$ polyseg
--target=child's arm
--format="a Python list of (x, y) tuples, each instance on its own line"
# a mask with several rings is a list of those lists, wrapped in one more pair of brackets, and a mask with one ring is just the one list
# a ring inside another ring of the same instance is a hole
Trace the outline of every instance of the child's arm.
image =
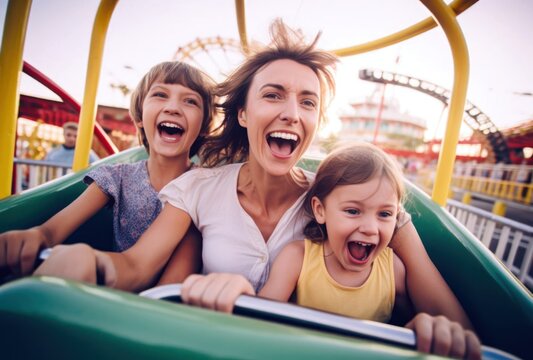
[[(450, 321), (446, 316), (432, 316), (415, 308), (416, 316), (404, 326), (413, 330), (416, 336), (417, 350), (422, 352), (454, 357), (473, 359), (481, 359), (481, 345), (479, 340), (473, 332), (464, 328), (458, 322)], [(398, 257), (394, 254), (394, 274), (396, 295), (395, 302), (395, 311), (403, 311), (404, 313), (399, 315), (402, 318), (412, 318), (412, 304), (406, 288), (406, 274), (404, 265)]]
[(296, 286), (301, 270), (304, 258), (305, 246), (304, 241), (295, 241), (285, 246), (279, 254), (273, 264), (267, 281), (263, 288), (260, 290), (258, 296), (280, 301), (288, 301)]
[(38, 251), (44, 247), (51, 247), (61, 243), (80, 226), (106, 205), (109, 200), (107, 196), (97, 185), (93, 183), (74, 201), (44, 223), (38, 226), (25, 230), (15, 230), (0, 234), (0, 268), (9, 267), (14, 274), (28, 275), (33, 269)]
[(184, 238), (174, 251), (169, 261), (165, 267), (157, 285), (171, 284), (176, 283), (182, 283), (189, 275), (201, 272), (202, 262), (202, 236), (192, 223)]
[(465, 329), (474, 329), (471, 323), (459, 302), (438, 271), (430, 259), (412, 222), (408, 222), (397, 231), (392, 240), (390, 245), (405, 265), (407, 290), (411, 301), (417, 312), (423, 312), (433, 315), (443, 315), (453, 321), (459, 322)]
[(395, 288), (395, 294), (393, 314), (392, 318), (390, 322), (395, 325), (402, 326), (414, 317), (415, 314), (413, 306), (410, 300), (406, 285), (406, 273), (404, 264), (398, 256), (393, 253), (394, 280)]

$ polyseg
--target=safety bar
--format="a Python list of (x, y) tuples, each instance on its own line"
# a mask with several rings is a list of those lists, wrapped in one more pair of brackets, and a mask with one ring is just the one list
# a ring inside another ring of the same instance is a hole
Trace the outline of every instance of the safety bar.
[[(302, 327), (325, 331), (342, 335), (347, 335), (366, 338), (412, 349), (416, 349), (416, 337), (412, 330), (382, 323), (365, 320), (361, 320), (303, 307), (297, 305), (275, 301), (253, 296), (240, 295), (235, 303), (234, 310), (235, 314)], [(181, 284), (169, 284), (155, 287), (142, 292), (138, 295), (148, 298), (177, 302), (181, 302)], [(517, 360), (518, 358), (508, 353), (489, 346), (482, 346), (482, 359), (492, 360), (501, 359)]]

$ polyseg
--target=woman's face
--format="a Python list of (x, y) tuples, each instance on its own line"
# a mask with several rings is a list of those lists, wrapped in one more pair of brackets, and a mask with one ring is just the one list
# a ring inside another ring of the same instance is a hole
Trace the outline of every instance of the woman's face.
[(278, 176), (286, 175), (302, 156), (309, 146), (314, 137), (319, 122), (320, 96), (320, 83), (318, 78), (311, 68), (288, 59), (284, 59), (271, 62), (255, 74), (248, 92), (245, 107), (239, 111), (239, 124), (246, 128), (250, 147), (249, 162), (256, 162), (271, 175)]

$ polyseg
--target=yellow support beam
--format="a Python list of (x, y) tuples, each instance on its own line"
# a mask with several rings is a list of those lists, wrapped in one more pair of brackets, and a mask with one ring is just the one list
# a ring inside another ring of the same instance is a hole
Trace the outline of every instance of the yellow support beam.
[(0, 53), (0, 155), (0, 200), (11, 195), (15, 143), (17, 127), (17, 123), (19, 104), (19, 90), (20, 76), (22, 69), (22, 58), (26, 33), (28, 19), (32, 1), (30, 0), (11, 0), (8, 4), (4, 26), (2, 43)]
[(496, 201), (493, 206), (492, 213), (499, 216), (505, 216), (506, 208), (506, 204), (502, 201)]
[(435, 202), (441, 206), (446, 205), (448, 190), (450, 187), (460, 128), (462, 120), (466, 99), (469, 75), (469, 54), (463, 34), (455, 16), (452, 10), (442, 0), (420, 0), (431, 12), (444, 31), (449, 42), (453, 58), (454, 70), (454, 81), (448, 116), (447, 125), (445, 134), (440, 151), (432, 197)]
[[(437, 26), (437, 24), (432, 17), (429, 17), (413, 25), (402, 30), (387, 36), (361, 44), (349, 47), (337, 49), (330, 51), (339, 56), (343, 57), (346, 56), (350, 56), (367, 52), (383, 48), (403, 41), (423, 33)], [(479, 0), (454, 0), (449, 5), (455, 15), (459, 15), (478, 1)]]
[(242, 49), (245, 55), (249, 55), (249, 46), (247, 36), (246, 26), (245, 5), (245, 0), (235, 0), (236, 12), (238, 28), (240, 39)]
[(93, 27), (88, 62), (83, 102), (80, 113), (79, 130), (75, 150), (73, 165), (73, 170), (78, 171), (87, 167), (89, 162), (89, 153), (91, 148), (95, 118), (96, 108), (96, 97), (101, 69), (102, 58), (106, 35), (110, 19), (118, 0), (102, 0), (97, 11)]
[(462, 198), (462, 203), (467, 204), (465, 205), (470, 205), (472, 200), (472, 197), (470, 192), (465, 192)]

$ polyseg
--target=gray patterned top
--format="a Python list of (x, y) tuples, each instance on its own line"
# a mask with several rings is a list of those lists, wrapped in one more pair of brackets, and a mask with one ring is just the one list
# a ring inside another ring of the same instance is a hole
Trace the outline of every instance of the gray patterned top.
[(104, 165), (89, 172), (83, 179), (86, 184), (96, 183), (99, 188), (110, 197), (110, 206), (113, 206), (113, 251), (124, 251), (133, 245), (160, 213), (162, 206), (157, 193), (150, 183), (147, 168), (146, 159), (145, 160), (129, 164)]

